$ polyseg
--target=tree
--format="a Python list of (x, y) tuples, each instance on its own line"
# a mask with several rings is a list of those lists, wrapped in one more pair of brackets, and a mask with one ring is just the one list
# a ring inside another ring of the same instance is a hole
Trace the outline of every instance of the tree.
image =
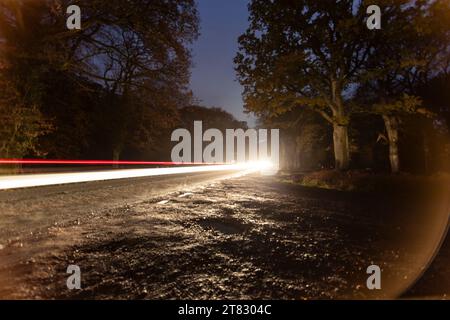
[(183, 108), (179, 110), (180, 122), (180, 126), (189, 129), (193, 129), (193, 125), (194, 121), (202, 121), (203, 125), (203, 130), (207, 130), (211, 128), (218, 129), (225, 135), (225, 131), (228, 129), (239, 129), (237, 128), (247, 129), (247, 124), (244, 122), (238, 120), (231, 114), (227, 112), (221, 108), (215, 107), (207, 107), (195, 105), (191, 105)]
[[(168, 124), (173, 114), (179, 106), (184, 105), (189, 101), (189, 93), (186, 88), (189, 78), (190, 52), (187, 46), (198, 36), (198, 20), (195, 2), (191, 0), (134, 0), (130, 1), (112, 0), (81, 0), (76, 3), (83, 9), (83, 29), (78, 32), (65, 32), (57, 37), (68, 43), (68, 54), (63, 66), (76, 74), (102, 83), (107, 92), (106, 99), (110, 102), (107, 116), (109, 128), (108, 132), (111, 137), (113, 159), (118, 160), (127, 143), (135, 136), (136, 128), (139, 128), (140, 137), (149, 137), (158, 132), (158, 122), (147, 124), (143, 122), (153, 116), (158, 109), (159, 124)], [(152, 143), (149, 138), (146, 143)]]
[(250, 16), (250, 25), (246, 33), (239, 38), (240, 49), (235, 60), (238, 77), (244, 88), (244, 100), (246, 109), (259, 115), (276, 116), (298, 107), (307, 107), (319, 113), (333, 128), (333, 140), (336, 168), (340, 170), (348, 169), (350, 158), (348, 135), (349, 118), (352, 113), (346, 96), (353, 83), (358, 83), (365, 72), (365, 67), (371, 51), (371, 40), (376, 32), (368, 30), (365, 23), (366, 11), (365, 1), (344, 1), (334, 2), (310, 0), (293, 1), (283, 0), (266, 1), (262, 0), (253, 0), (249, 6)]
[[(2, 58), (14, 71), (4, 75), (14, 85), (23, 105), (31, 108), (54, 124), (55, 130), (50, 134), (41, 135), (33, 141), (33, 145), (46, 149), (51, 156), (78, 157), (98, 147), (109, 149), (109, 153), (116, 161), (125, 149), (138, 149), (143, 152), (155, 142), (161, 130), (175, 124), (177, 109), (187, 104), (191, 95), (187, 88), (189, 78), (190, 58), (189, 44), (198, 36), (198, 20), (195, 2), (191, 0), (80, 0), (76, 1), (60, 0), (29, 1), (23, 0), (1, 0), (0, 5), (0, 41)], [(66, 9), (71, 3), (82, 7), (83, 26), (82, 30), (67, 30), (66, 25)]]
[[(410, 115), (419, 115), (432, 118), (433, 114), (429, 105), (423, 105), (418, 88), (424, 87), (436, 74), (449, 71), (450, 42), (450, 4), (444, 0), (431, 1), (410, 1), (386, 3), (383, 7), (383, 18), (384, 24), (383, 31), (376, 40), (374, 48), (369, 60), (370, 73), (362, 84), (357, 95), (360, 103), (366, 105), (362, 108), (362, 112), (372, 112), (380, 115), (384, 120), (389, 146), (389, 157), (392, 173), (400, 172), (399, 145), (399, 130), (402, 119)], [(369, 110), (367, 106), (373, 106)]]
[(268, 118), (259, 117), (260, 126), (266, 128), (275, 128), (281, 130), (280, 141), (280, 158), (283, 169), (292, 170), (313, 170), (332, 166), (332, 159), (329, 159), (329, 152), (332, 148), (332, 143), (330, 143), (332, 133), (326, 121), (318, 113), (306, 108), (296, 108), (277, 116), (272, 116)]
[(385, 100), (380, 104), (374, 106), (374, 111), (382, 116), (384, 122), (387, 135), (387, 139), (389, 144), (389, 158), (391, 170), (392, 173), (397, 173), (400, 171), (399, 140), (399, 129), (401, 122), (400, 118), (408, 114), (417, 114), (421, 113), (425, 115), (430, 114), (427, 110), (420, 107), (422, 103), (420, 99), (417, 97), (404, 94), (404, 96), (395, 100), (392, 97), (390, 103)]
[(0, 94), (0, 158), (21, 158), (29, 153), (42, 154), (43, 152), (38, 146), (37, 142), (39, 137), (49, 132), (53, 129), (51, 123), (42, 114), (37, 106), (26, 103), (17, 89), (14, 83), (0, 75), (0, 85), (1, 89)]
[(0, 157), (20, 158), (30, 153), (41, 154), (45, 153), (38, 144), (39, 137), (48, 133), (53, 129), (50, 119), (44, 116), (41, 110), (45, 88), (41, 84), (42, 75), (46, 72), (46, 65), (42, 63), (41, 51), (37, 50), (40, 37), (45, 32), (45, 28), (39, 29), (33, 34), (28, 33), (29, 27), (35, 28), (40, 25), (39, 17), (42, 12), (42, 7), (31, 5), (23, 10), (23, 2), (5, 1), (0, 4), (0, 121)]

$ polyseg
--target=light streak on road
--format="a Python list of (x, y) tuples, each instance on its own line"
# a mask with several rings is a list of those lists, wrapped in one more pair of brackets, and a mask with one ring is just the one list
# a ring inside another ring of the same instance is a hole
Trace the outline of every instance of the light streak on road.
[(193, 166), (184, 167), (183, 166), (164, 168), (133, 169), (119, 170), (111, 170), (88, 172), (57, 173), (53, 174), (28, 174), (24, 175), (0, 176), (0, 190), (5, 190), (23, 188), (36, 187), (87, 182), (111, 180), (158, 176), (207, 172), (230, 171), (239, 171), (248, 173), (266, 169), (269, 164), (264, 162), (258, 162), (256, 163), (235, 164), (223, 165), (215, 165)]

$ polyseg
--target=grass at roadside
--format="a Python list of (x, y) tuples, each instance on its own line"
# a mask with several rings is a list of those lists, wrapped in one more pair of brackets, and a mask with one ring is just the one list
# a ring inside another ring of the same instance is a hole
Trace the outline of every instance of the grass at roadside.
[(422, 188), (427, 186), (431, 187), (436, 185), (436, 183), (450, 183), (450, 174), (446, 173), (441, 173), (427, 176), (423, 175), (416, 175), (405, 173), (395, 175), (375, 173), (367, 171), (358, 171), (356, 170), (344, 172), (340, 172), (333, 170), (324, 170), (320, 171), (306, 173), (282, 172), (278, 175), (281, 182), (296, 184), (308, 187), (345, 191), (370, 192), (387, 192), (417, 190), (418, 185)]

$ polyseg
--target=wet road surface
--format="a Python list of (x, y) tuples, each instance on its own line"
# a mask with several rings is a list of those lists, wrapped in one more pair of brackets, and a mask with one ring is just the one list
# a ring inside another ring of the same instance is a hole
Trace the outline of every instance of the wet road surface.
[[(405, 201), (385, 199), (342, 192), (307, 188), (279, 182), (276, 178), (256, 175), (223, 179), (225, 175), (205, 174), (201, 176), (144, 179), (116, 182), (107, 182), (0, 192), (0, 297), (16, 299), (257, 299), (309, 299), (389, 297), (412, 283), (417, 263), (424, 266), (426, 260), (404, 236), (413, 233), (420, 238), (417, 227), (422, 222), (421, 217), (414, 218), (414, 210), (421, 211), (408, 197)], [(366, 288), (366, 267), (377, 263), (383, 270), (383, 290), (374, 292)], [(67, 290), (66, 283), (68, 265), (78, 265), (81, 270), (82, 290)], [(408, 219), (398, 213), (408, 211)]]

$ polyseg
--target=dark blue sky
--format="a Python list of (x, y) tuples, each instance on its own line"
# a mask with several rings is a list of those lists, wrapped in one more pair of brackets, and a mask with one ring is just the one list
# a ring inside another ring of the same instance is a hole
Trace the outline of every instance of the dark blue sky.
[(201, 35), (193, 47), (193, 55), (194, 67), (192, 71), (191, 85), (195, 98), (199, 100), (201, 105), (221, 107), (234, 115), (237, 119), (248, 121), (251, 126), (254, 118), (243, 113), (242, 88), (236, 80), (233, 62), (238, 47), (237, 39), (248, 27), (248, 20), (247, 0), (197, 0), (200, 19)]

